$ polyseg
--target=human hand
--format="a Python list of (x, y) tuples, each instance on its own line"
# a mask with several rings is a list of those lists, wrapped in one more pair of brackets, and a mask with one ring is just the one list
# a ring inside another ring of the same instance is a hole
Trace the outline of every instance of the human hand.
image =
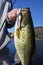
[(12, 10), (9, 12), (8, 12), (7, 16), (10, 20), (14, 21), (16, 19), (18, 14), (19, 14), (20, 10), (18, 9), (14, 9)]

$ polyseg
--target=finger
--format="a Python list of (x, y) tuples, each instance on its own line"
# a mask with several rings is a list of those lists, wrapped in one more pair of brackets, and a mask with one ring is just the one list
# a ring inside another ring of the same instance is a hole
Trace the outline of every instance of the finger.
[(18, 17), (16, 16), (12, 17), (11, 16), (11, 20), (14, 20)]

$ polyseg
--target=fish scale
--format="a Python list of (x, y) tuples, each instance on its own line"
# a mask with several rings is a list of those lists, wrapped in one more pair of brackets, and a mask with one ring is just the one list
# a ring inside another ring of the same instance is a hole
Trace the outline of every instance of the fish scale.
[[(21, 23), (19, 27), (21, 28), (18, 28), (19, 33), (17, 33), (18, 34), (18, 35), (17, 34), (16, 36), (16, 29), (17, 31), (16, 27), (17, 27), (15, 22), (15, 34), (14, 33), (15, 46), (19, 57), (21, 61), (22, 65), (30, 65), (31, 60), (34, 52), (35, 50), (35, 35), (32, 21), (30, 11), (28, 8), (22, 8), (20, 12), (21, 12), (22, 15), (20, 16), (22, 16), (21, 19), (22, 17), (21, 21), (18, 22), (17, 20), (16, 22)], [(18, 37), (18, 36), (19, 34), (19, 38)], [(18, 18), (19, 18), (19, 17), (18, 16)]]

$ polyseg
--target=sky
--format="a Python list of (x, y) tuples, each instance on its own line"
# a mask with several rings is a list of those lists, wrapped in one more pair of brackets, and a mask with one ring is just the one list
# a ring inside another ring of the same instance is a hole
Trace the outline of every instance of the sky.
[[(14, 3), (15, 0), (12, 0), (13, 6), (13, 8), (17, 8), (26, 7), (30, 8), (32, 18), (34, 27), (43, 26), (43, 0), (16, 0), (15, 4)], [(13, 29), (13, 28), (12, 27), (12, 29)]]

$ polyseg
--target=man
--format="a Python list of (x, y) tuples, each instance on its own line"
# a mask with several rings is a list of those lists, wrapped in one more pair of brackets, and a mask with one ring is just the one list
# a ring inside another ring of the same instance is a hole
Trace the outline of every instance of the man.
[(12, 38), (10, 34), (8, 33), (7, 28), (12, 28), (10, 27), (14, 26), (15, 22), (13, 21), (17, 19), (16, 18), (18, 14), (18, 13), (17, 9), (13, 9), (12, 11), (11, 1), (9, 0), (0, 0), (0, 65), (11, 65), (10, 59), (9, 56), (9, 51), (6, 46), (9, 42), (11, 39)]

